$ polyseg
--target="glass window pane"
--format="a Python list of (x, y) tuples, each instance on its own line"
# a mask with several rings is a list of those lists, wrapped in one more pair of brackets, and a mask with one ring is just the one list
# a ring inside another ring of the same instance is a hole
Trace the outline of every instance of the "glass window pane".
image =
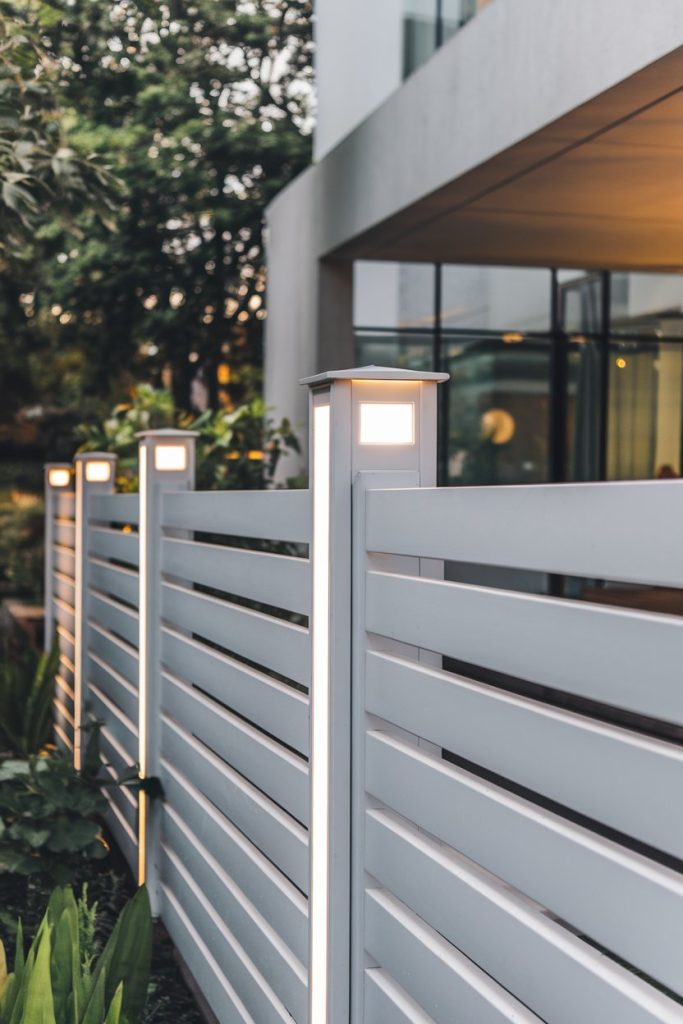
[(602, 314), (602, 278), (598, 273), (581, 270), (565, 270), (558, 271), (558, 294), (561, 327), (564, 331), (591, 334), (599, 334), (603, 331)]
[(449, 382), (442, 386), (448, 388), (448, 451), (447, 484), (507, 484), (544, 482), (548, 477), (549, 389), (549, 362), (550, 344), (548, 339), (529, 338), (506, 342), (501, 335), (484, 337), (449, 337), (446, 344), (446, 369), (451, 375)]
[(448, 39), (490, 2), (490, 0), (443, 0), (442, 9), (442, 18), (443, 22), (442, 37), (444, 41)]
[(435, 51), (437, 44), (437, 0), (404, 0), (403, 31), (403, 76), (407, 77), (430, 57)]
[(626, 273), (613, 273), (611, 277), (611, 334), (635, 334), (656, 337), (683, 337), (683, 275), (676, 274)]
[(372, 327), (414, 329), (430, 329), (434, 326), (435, 295), (435, 268), (433, 264), (422, 264), (357, 261), (354, 265), (354, 324), (358, 327)]
[(614, 341), (610, 344), (608, 411), (607, 475), (609, 479), (667, 479), (681, 476), (681, 442), (683, 427), (683, 345), (679, 343), (639, 341)]
[(569, 481), (587, 481), (600, 479), (600, 411), (602, 398), (601, 379), (602, 368), (600, 341), (579, 334), (568, 339), (567, 376), (567, 458), (566, 474)]
[(408, 333), (376, 332), (357, 332), (356, 337), (357, 362), (359, 366), (371, 365), (388, 366), (414, 370), (433, 371), (433, 338), (429, 335), (412, 335)]
[(444, 327), (501, 331), (514, 330), (547, 332), (550, 327), (551, 274), (548, 269), (446, 265), (442, 269), (441, 297), (442, 321)]

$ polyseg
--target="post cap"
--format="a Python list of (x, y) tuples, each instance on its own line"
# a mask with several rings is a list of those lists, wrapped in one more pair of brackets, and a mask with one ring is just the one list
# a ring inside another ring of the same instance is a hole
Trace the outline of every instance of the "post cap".
[(104, 452), (91, 451), (78, 453), (74, 456), (74, 462), (91, 461), (115, 461), (119, 458), (117, 454), (109, 452)]
[(300, 380), (300, 384), (312, 387), (336, 380), (375, 380), (425, 382), (443, 383), (449, 379), (449, 374), (425, 371), (416, 371), (405, 369), (370, 365), (364, 367), (327, 371)]
[(140, 440), (160, 438), (160, 440), (173, 439), (181, 440), (194, 438), (199, 436), (199, 432), (192, 430), (184, 430), (176, 428), (159, 428), (137, 432), (135, 436)]

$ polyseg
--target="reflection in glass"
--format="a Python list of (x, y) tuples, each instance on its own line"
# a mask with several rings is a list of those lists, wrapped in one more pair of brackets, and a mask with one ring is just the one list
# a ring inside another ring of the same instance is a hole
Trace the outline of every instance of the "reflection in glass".
[(438, 44), (437, 9), (437, 0), (404, 0), (403, 37), (403, 76), (407, 77), (430, 57), (436, 49)]
[(433, 367), (433, 340), (431, 335), (412, 335), (405, 333), (381, 332), (360, 332), (356, 333), (357, 360), (359, 365), (376, 365), (423, 371), (431, 371)]
[(470, 485), (545, 482), (548, 471), (549, 347), (548, 338), (509, 334), (504, 336), (460, 337), (447, 339), (445, 368), (450, 374), (448, 401), (448, 483)]
[(454, 265), (444, 265), (442, 269), (441, 298), (441, 311), (442, 323), (445, 328), (496, 331), (518, 330), (546, 332), (550, 327), (551, 274), (547, 269)]
[(610, 313), (611, 319), (610, 329), (612, 334), (629, 334), (656, 338), (665, 337), (683, 337), (683, 274), (627, 273), (613, 273), (611, 277)]
[(567, 375), (567, 456), (566, 478), (571, 481), (585, 481), (598, 480), (600, 473), (600, 445), (602, 389), (601, 384), (601, 362), (600, 341), (582, 335), (573, 335), (568, 340)]
[(683, 346), (677, 342), (613, 341), (610, 346), (609, 371), (607, 472), (608, 479), (663, 479), (679, 477), (681, 473), (681, 442), (683, 426)]
[(357, 261), (354, 265), (354, 325), (361, 327), (424, 329), (434, 326), (435, 278), (436, 270), (434, 264), (402, 263), (383, 261)]

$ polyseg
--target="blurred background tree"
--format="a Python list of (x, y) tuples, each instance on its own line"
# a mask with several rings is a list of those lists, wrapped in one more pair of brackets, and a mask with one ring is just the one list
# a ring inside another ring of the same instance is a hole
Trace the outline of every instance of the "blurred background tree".
[[(265, 296), (263, 214), (266, 204), (311, 160), (312, 74), (311, 2), (295, 0), (0, 0), (0, 30), (25, 37), (2, 50), (8, 73), (0, 69), (0, 122), (3, 98), (18, 109), (23, 131), (42, 131), (48, 146), (37, 133), (34, 171), (40, 154), (51, 154), (29, 187), (25, 178), (13, 180), (0, 214), (0, 233), (7, 221), (12, 259), (0, 260), (0, 358), (4, 368), (0, 419), (0, 477), (23, 490), (40, 487), (40, 465), (45, 458), (70, 458), (75, 448), (74, 427), (84, 421), (96, 430), (114, 404), (128, 402), (140, 383), (171, 391), (177, 410), (231, 414), (246, 406), (258, 409)], [(231, 444), (257, 447), (251, 430), (231, 430)], [(20, 82), (10, 85), (13, 64), (21, 58)], [(31, 198), (15, 190), (27, 186)]]

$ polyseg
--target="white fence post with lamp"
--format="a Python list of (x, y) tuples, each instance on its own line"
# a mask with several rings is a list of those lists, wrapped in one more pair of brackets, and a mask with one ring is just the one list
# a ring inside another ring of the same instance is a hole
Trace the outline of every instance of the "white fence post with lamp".
[[(320, 374), (302, 382), (310, 386), (311, 480), (313, 511), (312, 560), (312, 610), (311, 803), (310, 1024), (339, 1024), (350, 1019), (349, 956), (356, 958), (358, 921), (362, 914), (362, 899), (352, 882), (352, 849), (356, 844), (357, 799), (352, 797), (352, 775), (357, 775), (356, 758), (362, 758), (362, 751), (352, 749), (357, 697), (352, 692), (352, 510), (354, 485), (365, 476), (380, 473), (388, 486), (434, 485), (436, 470), (436, 384), (448, 378), (446, 374), (420, 373), (376, 366)], [(356, 605), (363, 595), (353, 592)]]
[(83, 741), (82, 727), (85, 723), (85, 710), (88, 676), (89, 564), (90, 503), (95, 496), (113, 494), (114, 488), (117, 457), (110, 453), (90, 452), (77, 455), (75, 459), (75, 516), (76, 528), (75, 551), (75, 651), (74, 696), (74, 764), (78, 771), (82, 765)]
[[(161, 548), (162, 542), (161, 509), (162, 494), (169, 491), (180, 492), (194, 489), (196, 432), (168, 429), (159, 429), (139, 434), (139, 644), (139, 766), (141, 779), (159, 775), (160, 753), (161, 674), (160, 668), (161, 596)], [(158, 859), (160, 852), (160, 809), (153, 804), (146, 792), (139, 793), (138, 857), (138, 881), (147, 884), (154, 913), (159, 914), (160, 902)]]

